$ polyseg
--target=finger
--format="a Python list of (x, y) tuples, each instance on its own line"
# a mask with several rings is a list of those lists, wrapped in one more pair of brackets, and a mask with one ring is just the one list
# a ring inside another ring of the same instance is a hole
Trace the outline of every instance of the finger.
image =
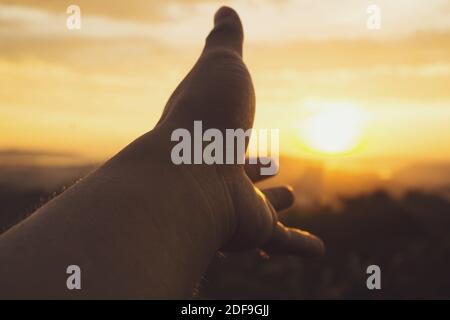
[[(272, 177), (274, 176), (268, 175), (262, 175), (261, 173), (261, 169), (268, 166), (266, 164), (271, 163), (272, 159), (268, 158), (259, 158), (261, 159), (254, 161), (253, 159), (254, 164), (253, 164), (249, 162), (253, 162), (249, 159), (246, 159), (244, 167), (244, 169), (247, 175), (253, 183), (256, 183), (267, 179)], [(275, 161), (274, 165), (278, 166), (278, 165)], [(279, 170), (275, 170), (276, 173)]]
[(286, 209), (292, 206), (295, 200), (295, 197), (292, 188), (287, 186), (283, 186), (281, 187), (270, 188), (262, 190), (262, 191), (267, 198), (270, 202), (275, 210), (278, 211)]
[(304, 257), (317, 257), (323, 255), (325, 251), (325, 247), (323, 241), (317, 237), (307, 232), (292, 228), (285, 227), (282, 223), (278, 222), (275, 227), (272, 237), (262, 248), (265, 251), (270, 254), (289, 254)]
[[(233, 53), (237, 56), (242, 57), (243, 35), (243, 28), (239, 17), (233, 9), (227, 7), (223, 7), (217, 11), (214, 18), (214, 27), (207, 38), (204, 50), (202, 55), (215, 48), (221, 48)], [(186, 89), (190, 84), (198, 79), (198, 70), (201, 65), (202, 67), (204, 61), (201, 58), (199, 61), (178, 86), (172, 94), (168, 102), (158, 123), (158, 125), (162, 123), (175, 108), (177, 105), (181, 105), (182, 97), (186, 100), (193, 97), (186, 94)], [(211, 67), (207, 65), (206, 69), (211, 69)]]
[(228, 7), (224, 6), (217, 11), (214, 18), (214, 27), (207, 38), (205, 47), (205, 51), (211, 50), (215, 48), (225, 48), (233, 51), (242, 57), (243, 35), (243, 29), (242, 24), (238, 15), (234, 10)]

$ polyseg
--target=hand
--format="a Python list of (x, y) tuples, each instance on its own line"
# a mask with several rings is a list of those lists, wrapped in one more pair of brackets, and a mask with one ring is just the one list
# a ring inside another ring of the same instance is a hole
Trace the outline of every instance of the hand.
[[(249, 129), (253, 123), (255, 100), (251, 78), (242, 60), (243, 30), (237, 14), (229, 8), (222, 8), (215, 16), (215, 27), (207, 39), (205, 48), (196, 65), (171, 96), (156, 128), (133, 142), (97, 170), (39, 209), (34, 214), (0, 236), (0, 297), (44, 298), (188, 298), (218, 249), (240, 250), (260, 247), (269, 252), (313, 256), (323, 253), (323, 244), (319, 239), (305, 232), (284, 227), (278, 220), (277, 211), (289, 207), (293, 201), (292, 191), (287, 187), (273, 188), (260, 192), (253, 183), (261, 180), (258, 166), (226, 165), (176, 165), (171, 162), (171, 133), (178, 128), (192, 128), (194, 120), (201, 120), (205, 129)], [(77, 264), (83, 268), (83, 290), (70, 291), (66, 289), (65, 269), (71, 264)]]
[[(278, 212), (291, 206), (294, 200), (293, 191), (286, 186), (259, 191), (253, 184), (263, 179), (259, 174), (259, 165), (240, 166), (236, 165), (182, 165), (191, 178), (176, 184), (173, 188), (194, 190), (209, 204), (208, 215), (214, 215), (213, 221), (220, 221), (219, 225), (211, 226), (224, 231), (223, 248), (230, 250), (241, 250), (259, 247), (270, 253), (279, 253), (306, 256), (316, 256), (323, 253), (324, 247), (321, 240), (306, 232), (286, 227), (278, 221)], [(205, 47), (197, 63), (171, 96), (156, 128), (149, 134), (158, 136), (157, 144), (166, 145), (170, 142), (170, 132), (177, 128), (191, 129), (195, 120), (202, 120), (204, 129), (215, 128), (220, 130), (241, 128), (246, 130), (252, 127), (255, 113), (255, 96), (251, 77), (242, 59), (243, 29), (237, 13), (228, 7), (222, 7), (215, 15), (214, 28), (207, 38)]]

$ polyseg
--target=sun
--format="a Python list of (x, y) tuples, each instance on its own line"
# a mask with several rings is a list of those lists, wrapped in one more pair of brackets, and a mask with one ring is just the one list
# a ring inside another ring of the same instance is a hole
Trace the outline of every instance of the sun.
[(302, 125), (302, 137), (308, 149), (315, 152), (326, 154), (338, 154), (351, 152), (357, 147), (361, 140), (364, 123), (364, 113), (354, 105), (350, 104), (336, 103), (322, 103), (310, 106), (311, 110), (311, 114)]

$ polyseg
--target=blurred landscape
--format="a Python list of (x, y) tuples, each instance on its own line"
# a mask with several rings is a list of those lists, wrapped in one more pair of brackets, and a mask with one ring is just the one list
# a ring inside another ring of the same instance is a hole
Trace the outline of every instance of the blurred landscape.
[[(254, 127), (258, 129), (280, 129), (280, 174), (260, 185), (290, 184), (296, 189), (296, 205), (282, 216), (287, 224), (314, 232), (325, 240), (328, 252), (324, 258), (310, 261), (293, 257), (262, 258), (258, 252), (221, 255), (215, 259), (199, 287), (197, 298), (310, 298), (348, 299), (353, 298), (450, 298), (450, 147), (450, 0), (376, 0), (380, 10), (380, 28), (375, 30), (367, 27), (369, 0), (324, 1), (298, 0), (135, 0), (108, 2), (101, 0), (78, 0), (81, 16), (81, 29), (69, 30), (67, 26), (69, 0), (0, 0), (0, 233), (20, 221), (155, 125), (170, 94), (195, 62), (213, 25), (212, 16), (221, 5), (230, 5), (240, 14), (245, 30), (244, 60), (250, 71), (255, 85), (257, 106)], [(366, 267), (371, 264), (380, 265), (382, 272), (382, 291), (369, 291), (366, 287)]]
[[(450, 203), (438, 195), (416, 191), (407, 192), (399, 199), (395, 199), (383, 190), (342, 200), (342, 208), (338, 210), (325, 206), (319, 206), (313, 210), (307, 210), (296, 208), (289, 210), (283, 220), (289, 225), (302, 228), (320, 236), (326, 242), (327, 252), (323, 258), (311, 260), (283, 256), (261, 257), (257, 252), (233, 254), (226, 254), (215, 259), (199, 290), (201, 298), (226, 299), (450, 299), (450, 280), (448, 276), (450, 265)], [(381, 267), (381, 290), (369, 291), (366, 286), (366, 268), (373, 263)]]
[[(280, 183), (290, 184), (295, 187), (297, 198), (295, 206), (282, 215), (282, 220), (289, 225), (310, 231), (322, 237), (328, 247), (324, 258), (310, 260), (287, 256), (262, 257), (259, 252), (229, 253), (218, 254), (198, 288), (197, 299), (362, 299), (450, 298), (450, 215), (450, 166), (415, 166), (395, 174), (388, 180), (365, 174), (352, 174), (334, 171), (329, 172), (318, 162), (282, 157), (279, 176), (263, 183), (262, 187)], [(70, 157), (73, 161), (74, 155), (18, 152), (8, 151), (0, 155), (0, 230), (3, 231), (24, 218), (50, 199), (96, 168), (98, 164), (48, 166), (40, 164), (42, 156), (53, 158)], [(366, 267), (372, 264), (380, 265), (382, 272), (382, 291), (369, 291), (366, 287)], [(407, 170), (418, 173), (422, 169), (424, 173), (411, 180)]]

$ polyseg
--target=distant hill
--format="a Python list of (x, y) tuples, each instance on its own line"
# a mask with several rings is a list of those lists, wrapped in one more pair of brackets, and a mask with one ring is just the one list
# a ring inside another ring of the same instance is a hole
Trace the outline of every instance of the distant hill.
[[(263, 259), (256, 252), (226, 253), (213, 261), (199, 288), (198, 298), (231, 299), (245, 298), (252, 299), (306, 299), (326, 298), (337, 299), (364, 298), (450, 298), (450, 231), (450, 204), (444, 193), (449, 191), (448, 166), (430, 166), (406, 168), (394, 175), (395, 180), (386, 181), (371, 173), (357, 174), (339, 170), (329, 171), (319, 162), (288, 158), (282, 158), (279, 176), (264, 182), (262, 187), (282, 183), (294, 185), (299, 200), (294, 207), (281, 216), (286, 224), (314, 232), (323, 238), (327, 246), (326, 256), (315, 261), (284, 256)], [(4, 163), (0, 167), (0, 233), (21, 220), (57, 194), (94, 169), (97, 165), (39, 165)], [(366, 269), (369, 264), (378, 264), (382, 271), (382, 291), (370, 291), (365, 287)], [(418, 186), (412, 191), (411, 186)]]
[[(310, 231), (320, 236), (325, 242), (327, 249), (326, 255), (322, 258), (313, 260), (282, 256), (263, 258), (256, 252), (229, 253), (216, 257), (199, 289), (199, 298), (226, 299), (413, 299), (450, 299), (450, 278), (447, 273), (450, 268), (450, 202), (437, 195), (418, 192), (409, 192), (399, 199), (392, 198), (387, 192), (377, 191), (372, 193), (342, 200), (342, 207), (338, 210), (327, 206), (317, 207), (309, 211), (298, 207), (294, 208), (283, 214), (285, 224)], [(366, 268), (373, 264), (380, 266), (382, 290), (369, 291), (366, 286)]]

